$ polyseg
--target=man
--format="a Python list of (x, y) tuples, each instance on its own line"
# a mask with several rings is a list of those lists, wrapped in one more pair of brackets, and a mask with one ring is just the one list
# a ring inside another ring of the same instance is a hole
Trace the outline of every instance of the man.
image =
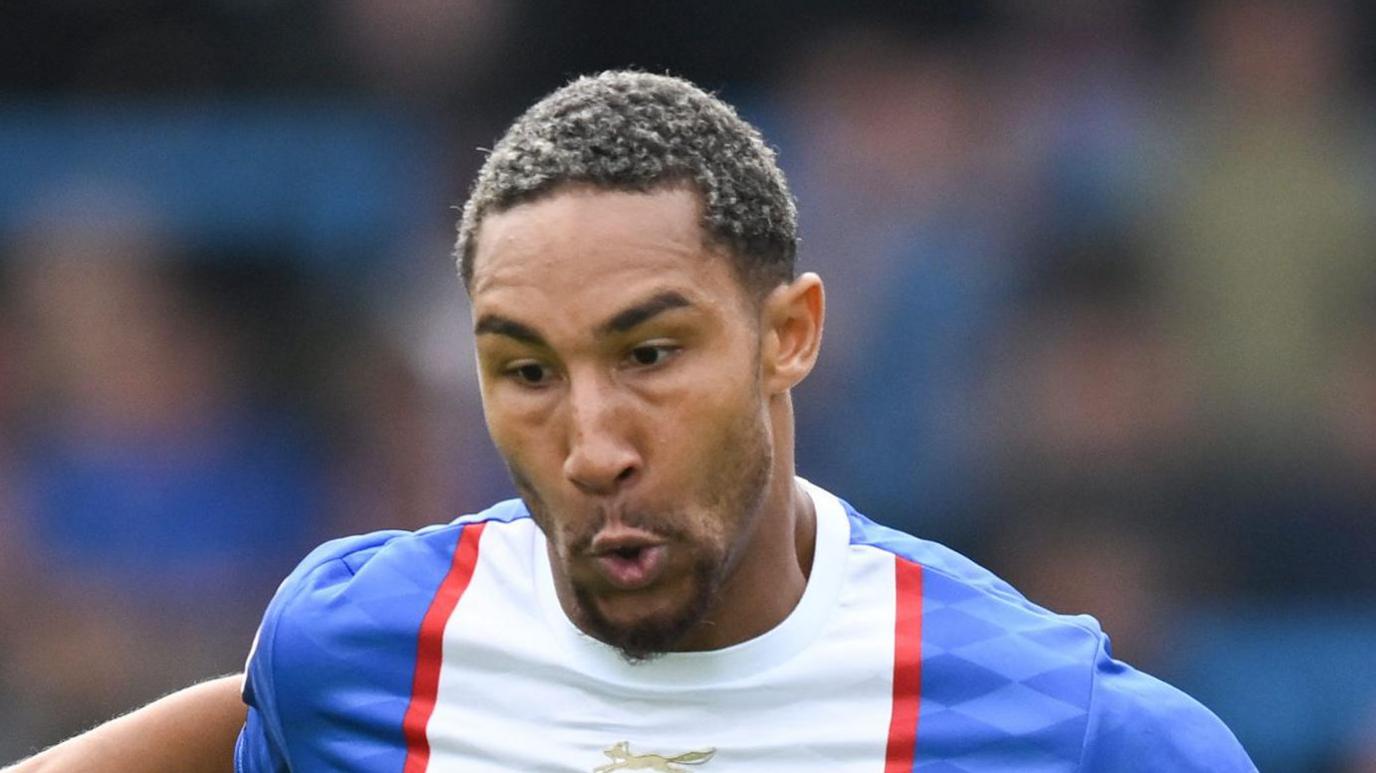
[[(487, 425), (522, 497), (447, 525), (338, 540), (318, 549), (286, 580), (266, 612), (242, 688), (249, 710), (233, 755), (237, 770), (704, 770), (708, 771), (1253, 770), (1244, 752), (1218, 719), (1184, 694), (1115, 660), (1093, 619), (1050, 614), (974, 563), (942, 547), (876, 525), (832, 495), (794, 476), (791, 389), (807, 375), (817, 358), (824, 315), (821, 279), (794, 273), (795, 209), (772, 153), (731, 108), (680, 79), (620, 71), (577, 80), (550, 95), (517, 120), (488, 158), (462, 215), (457, 254), (472, 307)], [(151, 743), (207, 758), (236, 718), (223, 680), (95, 733), (106, 749)], [(197, 729), (179, 719), (191, 709), (223, 712)]]

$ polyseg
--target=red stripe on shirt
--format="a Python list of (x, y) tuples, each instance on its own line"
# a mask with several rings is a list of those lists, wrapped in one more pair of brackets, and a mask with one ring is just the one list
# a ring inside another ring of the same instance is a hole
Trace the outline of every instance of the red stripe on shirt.
[(915, 758), (921, 684), (922, 592), (922, 566), (895, 556), (895, 637), (892, 710), (887, 749), (885, 773), (912, 772)]
[(480, 539), (485, 523), (463, 526), (449, 570), (439, 587), (421, 623), (418, 639), (416, 664), (411, 698), (403, 720), (403, 730), (407, 747), (404, 773), (422, 773), (428, 765), (430, 750), (426, 730), (436, 702), (443, 652), (443, 635), (446, 624), (470, 582), (477, 562)]

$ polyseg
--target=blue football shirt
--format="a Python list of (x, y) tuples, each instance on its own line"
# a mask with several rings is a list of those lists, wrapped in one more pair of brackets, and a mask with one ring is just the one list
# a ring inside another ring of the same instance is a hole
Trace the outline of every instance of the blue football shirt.
[(409, 532), (383, 532), (331, 542), (313, 552), (284, 583), (269, 606), (249, 661), (245, 697), (251, 709), (235, 753), (238, 771), (611, 771), (615, 770), (788, 771), (1253, 771), (1252, 763), (1222, 721), (1181, 691), (1111, 658), (1107, 638), (1091, 617), (1058, 615), (1035, 605), (987, 571), (947, 548), (877, 525), (831, 494), (802, 481), (817, 507), (817, 544), (807, 587), (795, 610), (769, 633), (718, 651), (674, 653), (634, 666), (569, 622), (556, 598), (542, 534), (516, 499), (446, 525)]

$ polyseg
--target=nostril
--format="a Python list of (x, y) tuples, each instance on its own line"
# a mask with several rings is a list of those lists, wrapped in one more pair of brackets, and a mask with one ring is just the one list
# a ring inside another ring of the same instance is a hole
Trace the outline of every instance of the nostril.
[(625, 482), (634, 472), (634, 467), (630, 467), (628, 466), (619, 473), (616, 478), (617, 482)]

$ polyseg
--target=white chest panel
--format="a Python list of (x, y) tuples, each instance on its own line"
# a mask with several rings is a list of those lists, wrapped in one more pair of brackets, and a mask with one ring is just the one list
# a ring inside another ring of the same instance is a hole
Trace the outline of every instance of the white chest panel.
[[(672, 654), (636, 667), (620, 662), (611, 649), (581, 634), (555, 608), (546, 564), (542, 573), (543, 542), (532, 523), (484, 536), (477, 569), (445, 632), (444, 654), (435, 709), (428, 725), (431, 771), (589, 771), (639, 770), (767, 773), (773, 771), (883, 771), (890, 716), (894, 619), (893, 557), (881, 550), (849, 546), (840, 512), (825, 513), (834, 522), (822, 529), (823, 507), (819, 506), (819, 541), (812, 579), (796, 612), (778, 628), (754, 640), (717, 652)], [(846, 541), (824, 550), (823, 539)]]

